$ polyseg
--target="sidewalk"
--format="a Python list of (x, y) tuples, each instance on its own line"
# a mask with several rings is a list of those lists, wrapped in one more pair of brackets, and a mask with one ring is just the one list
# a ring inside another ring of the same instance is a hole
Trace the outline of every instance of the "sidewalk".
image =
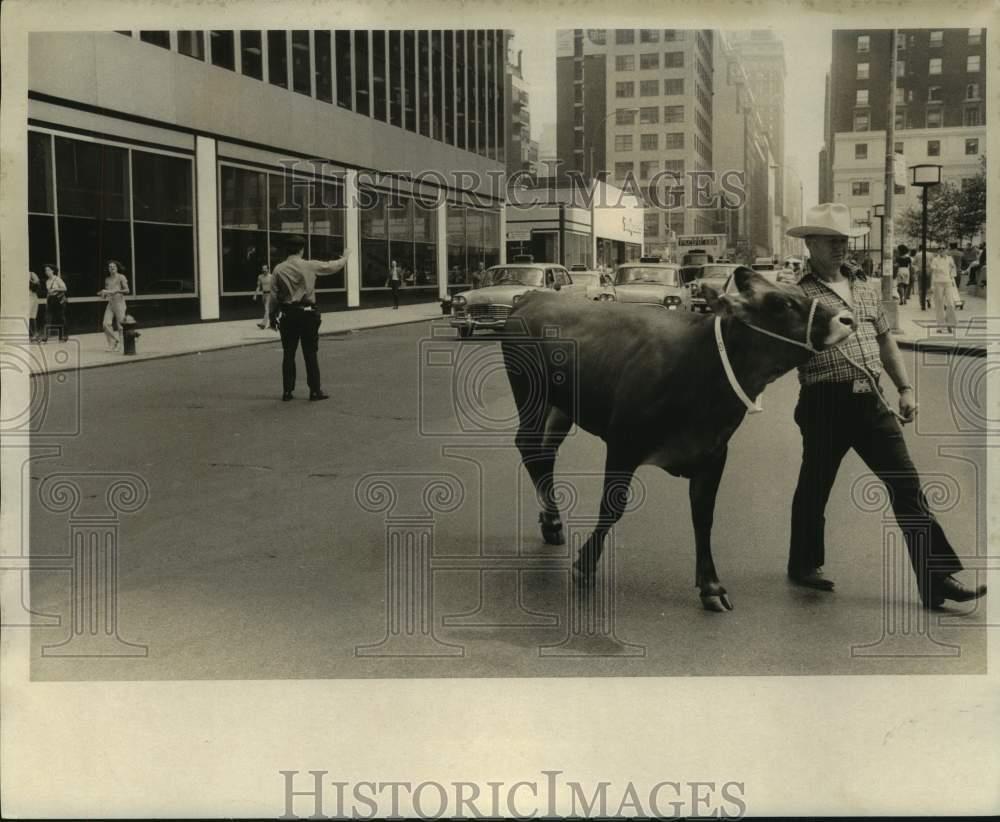
[[(32, 375), (87, 368), (126, 364), (182, 355), (250, 345), (281, 342), (278, 333), (269, 329), (259, 330), (254, 319), (236, 321), (200, 323), (157, 327), (141, 330), (136, 355), (125, 357), (120, 350), (107, 353), (104, 333), (75, 335), (65, 344), (53, 339), (44, 344), (31, 344), (30, 368)], [(402, 306), (397, 310), (385, 307), (339, 311), (323, 313), (320, 335), (342, 334), (357, 330), (424, 321), (442, 316), (439, 302)]]
[(996, 343), (999, 338), (991, 338), (987, 333), (987, 299), (967, 295), (963, 286), (961, 296), (965, 300), (964, 309), (955, 311), (957, 324), (953, 334), (938, 333), (936, 310), (931, 306), (922, 312), (918, 295), (911, 296), (906, 305), (899, 306), (899, 333), (894, 333), (894, 337), (900, 348), (928, 351), (958, 352), (978, 356), (985, 356), (989, 342)]

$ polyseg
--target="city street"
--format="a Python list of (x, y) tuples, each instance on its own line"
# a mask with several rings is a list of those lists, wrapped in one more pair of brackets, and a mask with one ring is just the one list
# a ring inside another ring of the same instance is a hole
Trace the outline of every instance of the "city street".
[[(694, 549), (686, 482), (646, 466), (633, 483), (639, 501), (615, 529), (610, 597), (595, 605), (607, 618), (588, 630), (568, 583), (566, 549), (542, 544), (533, 494), (513, 443), (513, 403), (493, 336), (458, 342), (439, 320), (321, 338), (320, 361), (329, 401), (309, 403), (300, 359), (296, 401), (280, 403), (280, 349), (278, 342), (79, 372), (81, 433), (68, 441), (37, 431), (34, 445), (59, 441), (63, 453), (31, 462), (33, 555), (69, 552), (68, 514), (45, 511), (37, 496), (45, 477), (61, 472), (137, 474), (148, 484), (149, 499), (139, 512), (122, 514), (118, 534), (117, 630), (123, 642), (148, 646), (148, 656), (42, 657), (42, 646), (58, 644), (69, 636), (70, 575), (57, 571), (32, 573), (32, 609), (62, 616), (62, 625), (34, 629), (32, 671), (36, 679), (231, 679), (368, 677), (788, 675), (986, 672), (985, 607), (981, 602), (924, 618), (904, 555), (903, 575), (883, 580), (883, 544), (894, 544), (900, 533), (877, 509), (877, 495), (854, 486), (867, 471), (853, 453), (844, 462), (828, 510), (828, 575), (838, 582), (835, 594), (791, 588), (784, 577), (790, 507), (800, 456), (799, 434), (792, 420), (798, 381), (788, 374), (763, 394), (764, 413), (748, 418), (733, 438), (717, 505), (713, 554), (736, 610), (722, 615), (702, 611), (694, 584)], [(950, 404), (956, 374), (967, 381), (987, 360), (904, 351), (920, 404), (920, 427), (906, 430), (912, 455), (926, 482), (936, 482), (943, 526), (963, 558), (985, 551), (985, 441)], [(604, 450), (601, 441), (575, 430), (562, 448), (557, 470), (577, 492), (565, 517), (571, 542), (586, 534), (596, 510)], [(53, 375), (35, 377), (34, 388), (55, 404), (48, 418), (63, 421), (75, 412)]]

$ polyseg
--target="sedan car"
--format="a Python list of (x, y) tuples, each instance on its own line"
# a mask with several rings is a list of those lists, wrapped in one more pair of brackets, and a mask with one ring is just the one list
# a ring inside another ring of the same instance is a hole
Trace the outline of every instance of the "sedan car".
[[(737, 264), (720, 264), (716, 263), (702, 266), (700, 274), (692, 280), (688, 281), (684, 291), (684, 307), (689, 310), (699, 312), (707, 312), (711, 310), (708, 305), (702, 289), (703, 284), (709, 286), (719, 294), (735, 294), (737, 290), (733, 273), (737, 268), (744, 267)], [(756, 271), (771, 283), (777, 283), (779, 271), (771, 270)]]
[(457, 329), (460, 337), (470, 337), (476, 329), (502, 329), (513, 307), (524, 294), (532, 290), (547, 290), (560, 291), (573, 285), (573, 281), (565, 267), (551, 263), (517, 263), (490, 267), (484, 273), (479, 287), (454, 295), (451, 300), (451, 326)]
[(598, 270), (586, 270), (570, 269), (570, 277), (573, 284), (562, 287), (566, 293), (573, 296), (578, 296), (597, 301), (613, 300), (614, 298), (611, 287), (612, 280), (610, 276)]
[(683, 289), (679, 265), (671, 263), (641, 261), (621, 264), (616, 268), (613, 285), (609, 288), (614, 300), (623, 303), (634, 303), (658, 305), (670, 309), (676, 309), (681, 306)]

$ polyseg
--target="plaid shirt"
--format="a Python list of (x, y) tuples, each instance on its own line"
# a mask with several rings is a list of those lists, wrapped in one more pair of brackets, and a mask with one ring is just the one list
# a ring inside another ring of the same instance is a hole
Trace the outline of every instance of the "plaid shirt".
[(879, 281), (870, 282), (855, 278), (850, 279), (853, 306), (848, 306), (833, 290), (814, 275), (810, 274), (804, 277), (799, 284), (809, 298), (818, 298), (818, 303), (838, 312), (846, 308), (852, 311), (857, 324), (855, 332), (838, 346), (818, 353), (798, 369), (800, 385), (809, 385), (824, 382), (840, 382), (853, 381), (864, 376), (860, 371), (837, 352), (838, 347), (852, 359), (866, 367), (877, 377), (882, 371), (882, 362), (877, 338), (890, 330), (882, 308), (881, 294), (877, 289)]

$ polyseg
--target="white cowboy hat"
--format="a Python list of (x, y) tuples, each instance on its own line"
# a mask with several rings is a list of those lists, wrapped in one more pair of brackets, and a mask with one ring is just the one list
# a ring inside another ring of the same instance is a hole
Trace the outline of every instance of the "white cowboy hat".
[(804, 224), (790, 228), (786, 232), (789, 237), (806, 237), (814, 235), (836, 236), (853, 238), (862, 236), (870, 232), (867, 227), (861, 228), (853, 227), (849, 208), (845, 205), (838, 203), (823, 203), (809, 209), (806, 214)]

